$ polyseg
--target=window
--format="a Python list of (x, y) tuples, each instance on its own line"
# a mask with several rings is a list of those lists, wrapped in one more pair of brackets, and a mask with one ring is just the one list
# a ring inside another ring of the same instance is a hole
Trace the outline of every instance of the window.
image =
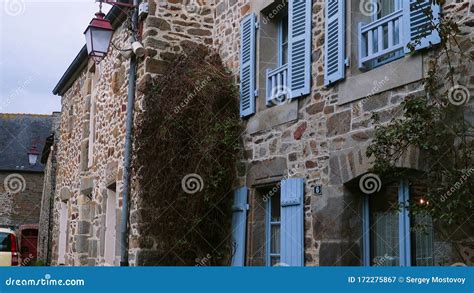
[(408, 204), (409, 200), (413, 204), (427, 204), (423, 198), (424, 188), (410, 184), (406, 180), (385, 186), (380, 193), (365, 196), (364, 229), (363, 237), (364, 239), (364, 259), (365, 265), (382, 266), (430, 266), (434, 264), (433, 249), (433, 228), (431, 216), (418, 213), (411, 217), (408, 210)]
[[(377, 75), (362, 78), (356, 81), (353, 79), (355, 76), (400, 58), (411, 51), (407, 46), (410, 42), (416, 51), (430, 47), (440, 43), (441, 39), (435, 27), (439, 22), (439, 17), (441, 9), (439, 4), (429, 0), (358, 0), (352, 1), (337, 0), (326, 2), (325, 13), (326, 23), (325, 32), (325, 68), (324, 85), (329, 86), (346, 78), (346, 67), (350, 68), (348, 72), (352, 82), (342, 89), (342, 95), (351, 96), (343, 99), (343, 103), (374, 94), (364, 89), (372, 86), (372, 82)], [(391, 89), (419, 79), (421, 77), (418, 74), (404, 77), (402, 81), (390, 85)], [(416, 61), (416, 72), (422, 74), (421, 63), (417, 58), (409, 58)], [(352, 86), (357, 83), (360, 90)], [(370, 79), (370, 84), (364, 81)], [(348, 25), (344, 22), (349, 19)], [(431, 12), (431, 17), (426, 14)]]
[(59, 233), (58, 254), (58, 263), (64, 265), (65, 263), (66, 248), (67, 242), (67, 236), (68, 210), (68, 206), (67, 202), (63, 201), (61, 201), (60, 206)]
[[(274, 266), (280, 264), (281, 253), (280, 238), (281, 224), (281, 219), (280, 190), (272, 193), (274, 194), (268, 197), (266, 210), (267, 222), (266, 228), (267, 234), (266, 248), (267, 254), (267, 260), (266, 262), (267, 266)], [(270, 195), (271, 190), (267, 193)], [(276, 191), (276, 188), (272, 189)]]
[(9, 233), (0, 232), (0, 252), (11, 252), (12, 250), (12, 242), (16, 240), (13, 239), (14, 235)]
[(276, 40), (276, 52), (274, 52), (276, 58), (277, 63), (274, 70), (269, 68), (267, 70), (266, 92), (267, 90), (266, 104), (268, 107), (280, 104), (286, 102), (289, 94), (288, 87), (288, 64), (289, 60), (288, 56), (289, 42), (288, 11), (284, 10), (280, 14), (279, 18), (275, 21), (276, 31), (275, 42)]
[(391, 0), (377, 1), (375, 0), (377, 9), (372, 12), (372, 20), (369, 24), (359, 23), (359, 47), (360, 53), (359, 67), (362, 69), (368, 69), (376, 67), (404, 56), (404, 45), (402, 32), (401, 28), (403, 20), (402, 0)]
[[(262, 10), (258, 17), (256, 13), (250, 14), (243, 18), (241, 23), (240, 80), (240, 111), (241, 117), (247, 117), (253, 115), (256, 110), (256, 98), (260, 92), (266, 92), (261, 100), (263, 107), (269, 106), (277, 102), (278, 104), (310, 94), (311, 90), (311, 25), (312, 1), (279, 0), (273, 2)], [(258, 29), (259, 49), (261, 51), (256, 53), (257, 27)], [(257, 88), (256, 74), (260, 72), (264, 72), (262, 78), (259, 78)], [(258, 53), (260, 58), (257, 66), (256, 57)]]
[(288, 15), (286, 14), (279, 20), (278, 27), (278, 60), (279, 66), (285, 65), (288, 64)]
[(111, 189), (107, 189), (106, 210), (105, 245), (105, 262), (109, 265), (115, 265), (115, 257), (116, 235), (116, 191)]

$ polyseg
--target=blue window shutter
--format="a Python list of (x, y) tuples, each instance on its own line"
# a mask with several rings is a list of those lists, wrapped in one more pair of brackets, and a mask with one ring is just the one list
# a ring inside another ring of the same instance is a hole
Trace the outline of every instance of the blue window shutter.
[(311, 21), (312, 0), (289, 0), (289, 50), (288, 54), (289, 58), (289, 86), (291, 93), (290, 98), (296, 98), (310, 94), (311, 82)]
[(283, 265), (296, 266), (304, 266), (304, 183), (304, 179), (296, 178), (291, 179), (283, 180), (281, 184), (281, 262)]
[[(438, 31), (433, 29), (430, 18), (426, 14), (426, 13), (431, 5), (431, 12), (433, 16), (433, 25), (438, 25), (439, 21), (440, 8), (439, 4), (430, 4), (431, 0), (405, 0), (403, 8), (404, 10), (404, 33), (406, 45), (417, 40), (421, 41), (415, 45), (415, 50), (419, 50), (440, 43), (441, 41)], [(405, 53), (409, 53), (410, 49), (405, 46)]]
[(325, 57), (324, 84), (327, 86), (340, 80), (345, 78), (345, 0), (327, 0), (326, 4), (325, 21), (326, 19), (325, 36)]
[(245, 186), (234, 191), (234, 202), (232, 208), (233, 215), (232, 216), (232, 243), (233, 249), (232, 266), (244, 266), (245, 264), (246, 231), (247, 221), (247, 213), (248, 207), (247, 200), (248, 190)]
[(240, 64), (240, 113), (241, 117), (246, 117), (255, 113), (255, 85), (256, 49), (256, 15), (253, 13), (244, 18), (241, 23), (241, 41)]

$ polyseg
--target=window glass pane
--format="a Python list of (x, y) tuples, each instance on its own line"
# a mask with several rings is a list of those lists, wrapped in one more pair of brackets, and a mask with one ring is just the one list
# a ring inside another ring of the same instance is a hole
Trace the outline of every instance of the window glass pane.
[(10, 234), (6, 233), (0, 233), (0, 252), (7, 252), (11, 251), (11, 243)]
[(284, 44), (288, 42), (288, 16), (284, 16), (282, 20), (282, 43)]
[(271, 244), (270, 253), (273, 254), (279, 254), (280, 252), (280, 224), (272, 224), (271, 227)]
[(267, 207), (267, 222), (266, 231), (268, 239), (266, 243), (267, 265), (271, 267), (280, 262), (280, 245), (281, 241), (280, 232), (280, 208), (281, 206), (280, 201), (281, 199), (279, 187), (278, 185), (268, 189), (267, 193), (269, 201)]
[(382, 191), (376, 194), (370, 196), (370, 220), (371, 258), (372, 264), (379, 266), (399, 266), (399, 224), (398, 201), (399, 184), (391, 184), (382, 189)]
[[(433, 230), (433, 224), (431, 216), (422, 210), (414, 213), (411, 219), (411, 241), (412, 265), (417, 266), (430, 266), (434, 265), (433, 246), (433, 241), (434, 237)], [(426, 191), (425, 185), (410, 183), (410, 192), (411, 204), (421, 206), (430, 204), (424, 195)]]
[(280, 201), (280, 191), (278, 190), (271, 198), (271, 222), (279, 222), (280, 220), (280, 206), (281, 208)]
[(284, 16), (281, 20), (281, 34), (280, 47), (281, 45), (279, 52), (282, 64), (280, 65), (284, 65), (288, 63), (288, 16)]
[(379, 19), (396, 11), (400, 9), (401, 9), (401, 1), (399, 0), (378, 0), (377, 19)]
[(288, 63), (288, 45), (287, 43), (282, 46), (282, 65), (284, 65)]
[(412, 264), (416, 266), (432, 266), (434, 262), (433, 253), (433, 232), (432, 219), (430, 215), (426, 214), (416, 214), (412, 219), (412, 237), (411, 241), (412, 251)]

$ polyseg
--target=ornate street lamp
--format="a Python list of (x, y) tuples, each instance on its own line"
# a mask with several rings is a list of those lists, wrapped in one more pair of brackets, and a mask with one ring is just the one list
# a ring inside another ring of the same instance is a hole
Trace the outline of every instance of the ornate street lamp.
[(36, 147), (36, 146), (33, 145), (27, 154), (28, 154), (28, 156), (29, 164), (33, 166), (36, 165), (38, 157), (39, 157), (39, 152)]
[(85, 34), (88, 53), (90, 57), (92, 57), (98, 64), (106, 56), (109, 49), (112, 36), (114, 31), (110, 22), (104, 18), (105, 14), (101, 10), (102, 3), (100, 3), (100, 11), (94, 15), (97, 16), (91, 21), (88, 27), (84, 33)]
[(112, 37), (114, 30), (109, 20), (105, 19), (105, 15), (102, 11), (102, 3), (110, 4), (111, 5), (126, 8), (134, 8), (135, 6), (131, 4), (108, 0), (98, 0), (99, 4), (99, 12), (95, 14), (96, 17), (92, 19), (84, 34), (86, 38), (86, 43), (89, 56), (94, 59), (97, 64), (106, 57), (111, 43)]

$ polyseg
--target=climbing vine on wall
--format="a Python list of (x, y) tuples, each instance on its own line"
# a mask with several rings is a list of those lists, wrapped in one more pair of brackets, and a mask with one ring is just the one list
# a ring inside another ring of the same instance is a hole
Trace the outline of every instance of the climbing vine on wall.
[(241, 150), (240, 134), (242, 130), (238, 113), (237, 93), (233, 77), (225, 68), (218, 56), (200, 47), (196, 47), (186, 54), (167, 57), (166, 74), (152, 81), (151, 89), (146, 93), (143, 120), (137, 130), (136, 140), (137, 150), (136, 165), (141, 167), (138, 171), (138, 175), (141, 192), (139, 206), (139, 215), (140, 247), (156, 251), (157, 256), (151, 265), (228, 265), (232, 250), (230, 235), (231, 208), (233, 197), (232, 188), (235, 177), (236, 163)]
[[(434, 22), (429, 8), (425, 14), (431, 18), (430, 28), (438, 31), (442, 41), (437, 48), (429, 51), (428, 74), (424, 81), (424, 94), (408, 97), (401, 105), (405, 115), (393, 119), (388, 123), (380, 123), (377, 114), (373, 117), (376, 127), (373, 143), (368, 149), (367, 154), (375, 159), (372, 171), (388, 178), (404, 177), (409, 170), (397, 168), (402, 157), (408, 155), (410, 150), (417, 150), (420, 154), (421, 173), (419, 178), (427, 187), (426, 197), (423, 202), (410, 205), (411, 210), (415, 213), (429, 213), (435, 222), (445, 227), (445, 231), (463, 229), (472, 224), (472, 220), (468, 220), (472, 215), (474, 208), (474, 132), (472, 121), (474, 108), (468, 87), (470, 82), (469, 77), (472, 73), (474, 55), (471, 48), (472, 44), (466, 31), (461, 31), (458, 25), (460, 18), (443, 16), (439, 23)], [(413, 51), (416, 41), (408, 46)], [(443, 4), (445, 1), (431, 1)]]

